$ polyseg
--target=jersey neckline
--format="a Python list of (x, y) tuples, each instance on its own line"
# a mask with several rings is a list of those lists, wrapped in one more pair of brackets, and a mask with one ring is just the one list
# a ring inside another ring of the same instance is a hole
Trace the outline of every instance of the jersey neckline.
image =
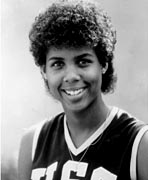
[(77, 148), (74, 144), (72, 140), (67, 126), (66, 119), (66, 114), (64, 117), (64, 132), (65, 140), (69, 149), (72, 153), (72, 154), (76, 156), (82, 152), (92, 144), (106, 129), (110, 124), (112, 121), (118, 110), (118, 108), (116, 107), (111, 107), (111, 111), (110, 111), (109, 115), (102, 125), (85, 141), (81, 146)]

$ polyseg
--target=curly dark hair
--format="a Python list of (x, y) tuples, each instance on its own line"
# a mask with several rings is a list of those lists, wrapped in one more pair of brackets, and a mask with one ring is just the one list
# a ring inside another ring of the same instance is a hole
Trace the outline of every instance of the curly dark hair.
[(110, 17), (102, 10), (98, 4), (92, 3), (87, 1), (87, 2), (80, 0), (68, 0), (62, 1), (62, 0), (58, 2), (54, 3), (49, 6), (44, 13), (40, 13), (35, 19), (35, 21), (29, 34), (31, 44), (30, 49), (34, 57), (36, 65), (40, 67), (46, 63), (46, 54), (50, 47), (55, 47), (59, 48), (66, 47), (72, 47), (76, 48), (85, 46), (93, 48), (95, 52), (102, 67), (105, 67), (106, 63), (108, 63), (108, 68), (105, 74), (102, 75), (102, 85), (101, 89), (103, 93), (113, 92), (116, 79), (116, 75), (114, 74), (113, 61), (114, 56), (113, 54), (115, 46), (116, 40), (116, 32), (113, 27), (111, 23)]

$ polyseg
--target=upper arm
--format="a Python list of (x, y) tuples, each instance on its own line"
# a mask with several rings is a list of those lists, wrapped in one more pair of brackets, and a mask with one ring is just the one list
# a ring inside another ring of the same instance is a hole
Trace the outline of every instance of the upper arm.
[(19, 180), (29, 180), (31, 175), (32, 159), (32, 146), (34, 133), (34, 129), (32, 129), (30, 130), (24, 134), (24, 135), (21, 141), (19, 154), (18, 165), (18, 174)]
[(143, 136), (140, 142), (138, 150), (137, 159), (137, 180), (148, 180), (148, 130)]

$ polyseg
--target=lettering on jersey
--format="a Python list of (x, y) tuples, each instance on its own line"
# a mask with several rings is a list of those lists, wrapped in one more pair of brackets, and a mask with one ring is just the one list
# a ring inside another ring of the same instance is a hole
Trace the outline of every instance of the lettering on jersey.
[[(63, 166), (61, 180), (81, 180), (78, 178), (82, 177), (85, 178), (87, 174), (88, 163), (84, 162), (80, 162), (68, 160)], [(32, 171), (31, 180), (53, 180), (54, 174), (55, 172), (56, 174), (57, 165), (58, 167), (58, 162), (55, 162), (47, 168), (41, 168), (35, 169)], [(117, 176), (113, 174), (104, 168), (103, 167), (99, 167), (99, 168), (93, 170), (91, 177), (91, 180), (116, 180), (117, 178)], [(78, 177), (77, 179), (71, 179), (70, 177), (72, 172), (75, 172)]]
[(46, 168), (37, 168), (39, 169), (35, 169), (32, 171), (31, 180), (39, 180), (43, 177), (44, 177), (46, 170)]
[(53, 179), (54, 173), (55, 172), (57, 168), (58, 162), (56, 162), (54, 163), (47, 168), (47, 174), (46, 172), (47, 178), (45, 179), (52, 180)]
[(72, 171), (76, 172), (77, 176), (81, 177), (85, 177), (88, 165), (88, 163), (73, 161), (70, 160), (66, 162), (63, 167), (61, 180), (70, 180), (71, 171)]
[(95, 169), (92, 174), (91, 180), (116, 180), (117, 178), (117, 176), (107, 170), (102, 167), (98, 167), (100, 168)]
[(35, 169), (32, 171), (31, 180), (42, 180), (40, 179), (46, 177), (46, 179), (45, 180), (49, 179), (47, 180), (53, 180), (54, 172), (55, 172), (57, 168), (58, 162), (56, 162), (52, 164), (53, 165), (48, 166), (47, 170), (46, 168), (41, 168)]

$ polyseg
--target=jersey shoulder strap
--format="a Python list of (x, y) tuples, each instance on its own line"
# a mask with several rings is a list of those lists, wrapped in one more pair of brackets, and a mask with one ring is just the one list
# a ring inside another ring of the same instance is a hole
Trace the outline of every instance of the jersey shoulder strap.
[(45, 121), (42, 121), (33, 127), (35, 129), (33, 137), (32, 148), (32, 162), (34, 159), (35, 155), (38, 142), (39, 137), (42, 138), (42, 137), (44, 138), (46, 134), (47, 130), (48, 132), (49, 130), (56, 122), (59, 118), (60, 117), (64, 115), (64, 113), (61, 113), (56, 116), (52, 118), (44, 120)]

